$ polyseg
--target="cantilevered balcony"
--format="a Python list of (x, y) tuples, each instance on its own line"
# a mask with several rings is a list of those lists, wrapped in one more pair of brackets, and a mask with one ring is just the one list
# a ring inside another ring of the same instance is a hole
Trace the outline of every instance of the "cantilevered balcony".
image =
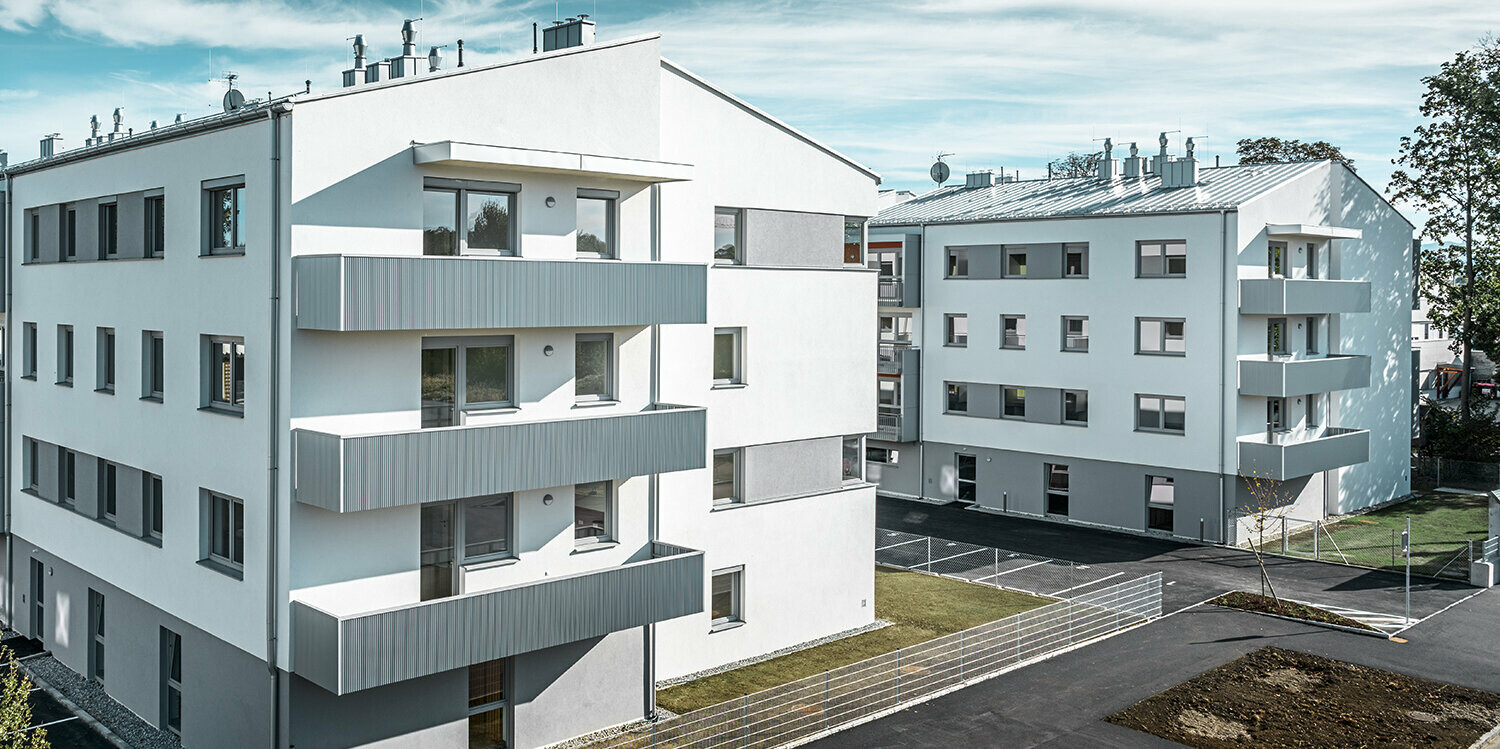
[(876, 438), (902, 442), (916, 441), (919, 424), (919, 349), (908, 347), (882, 345), (879, 350), (876, 378), (878, 389)]
[(1296, 430), (1285, 432), (1272, 432), (1238, 438), (1239, 473), (1243, 475), (1280, 481), (1314, 474), (1324, 471), (1367, 462), (1369, 458), (1369, 430), (1334, 427), (1324, 427), (1314, 430)]
[(1244, 357), (1239, 359), (1239, 391), (1241, 395), (1254, 396), (1285, 397), (1369, 387), (1371, 366), (1369, 357), (1361, 355), (1330, 355), (1316, 358), (1299, 358), (1268, 356)]
[(906, 371), (917, 372), (918, 362), (920, 350), (909, 345), (893, 344), (879, 344), (877, 351), (877, 372), (887, 374), (901, 374)]
[(291, 607), (292, 671), (329, 691), (341, 695), (702, 612), (704, 604), (704, 552), (655, 542), (639, 553), (640, 560), (600, 570), (546, 578), (501, 588), (426, 601), (412, 601), (373, 609), (361, 604), (364, 597), (324, 590), (311, 601), (294, 600)]
[(1365, 313), (1370, 311), (1371, 296), (1370, 285), (1368, 281), (1346, 280), (1267, 278), (1251, 278), (1239, 280), (1240, 301), (1239, 308), (1242, 314), (1264, 315)]
[(319, 255), (294, 258), (296, 327), (305, 330), (348, 331), (439, 330), (559, 327), (620, 326), (706, 322), (706, 266), (696, 264), (579, 260), (540, 260), (488, 257)]
[(293, 433), (296, 464), (296, 500), (336, 512), (349, 512), (701, 468), (705, 467), (706, 413), (704, 408), (662, 405), (650, 410), (537, 421), (522, 421), (373, 433), (342, 433), (297, 429)]

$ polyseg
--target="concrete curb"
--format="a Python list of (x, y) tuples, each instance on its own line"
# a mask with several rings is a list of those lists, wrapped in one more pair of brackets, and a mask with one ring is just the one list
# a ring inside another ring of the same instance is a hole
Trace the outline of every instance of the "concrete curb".
[(1495, 749), (1500, 748), (1500, 725), (1498, 725), (1482, 736), (1470, 745), (1469, 749)]
[(1291, 622), (1331, 629), (1344, 632), (1379, 638), (1383, 640), (1388, 640), (1393, 636), (1379, 630), (1367, 630), (1330, 623), (1298, 618), (1213, 603), (1211, 599), (1207, 603), (1223, 609), (1259, 615)]
[[(58, 690), (29, 670), (25, 671), (33, 685), (42, 689), (94, 730), (119, 749), (133, 749), (112, 731), (91, 715), (80, 708)], [(50, 651), (43, 651), (44, 655)]]

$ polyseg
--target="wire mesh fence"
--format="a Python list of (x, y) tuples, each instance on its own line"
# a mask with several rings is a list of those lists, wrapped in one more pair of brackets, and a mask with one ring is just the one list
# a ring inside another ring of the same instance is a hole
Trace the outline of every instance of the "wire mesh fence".
[(1162, 610), (1162, 574), (1153, 575), (1112, 585), (1009, 617), (908, 647), (646, 726), (589, 746), (599, 749), (655, 749), (662, 747), (702, 749), (775, 747), (823, 733), (976, 679), (1161, 616)]
[(1090, 566), (1036, 555), (895, 531), (877, 529), (875, 563), (883, 565), (944, 576), (1011, 590), (1052, 597), (1057, 597), (1115, 577), (1120, 577), (1123, 573), (1108, 574)]
[[(1267, 517), (1261, 522), (1251, 516), (1236, 517), (1242, 543), (1253, 545), (1261, 551), (1323, 561), (1404, 572), (1407, 562), (1399, 529), (1359, 516), (1354, 516), (1331, 522), (1311, 521), (1287, 517)], [(1413, 522), (1410, 543), (1411, 574), (1429, 577), (1469, 580), (1470, 564), (1480, 552), (1479, 546), (1469, 540), (1424, 528), (1420, 522)]]
[(1459, 460), (1430, 456), (1413, 456), (1411, 480), (1413, 486), (1422, 488), (1449, 487), (1492, 491), (1500, 488), (1500, 464)]

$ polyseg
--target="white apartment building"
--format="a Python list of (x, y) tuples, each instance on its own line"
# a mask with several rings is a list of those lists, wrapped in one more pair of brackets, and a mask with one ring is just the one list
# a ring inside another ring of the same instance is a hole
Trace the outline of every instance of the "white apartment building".
[(1281, 480), (1286, 513), (1309, 518), (1347, 512), (1409, 493), (1410, 383), (1407, 340), (1412, 302), (1412, 226), (1351, 170), (1330, 161), (1199, 169), (1189, 140), (1187, 157), (1172, 157), (1163, 134), (1160, 155), (1104, 160), (1096, 177), (996, 183), (987, 171), (883, 211), (870, 224), (869, 263), (880, 275), (879, 432), (869, 441), (867, 474), (886, 496), (970, 504), (977, 509), (1217, 543), (1232, 533), (1233, 516), (1252, 501), (1243, 475)]
[(654, 710), (654, 683), (871, 624), (874, 487), (860, 478), (862, 435), (874, 431), (874, 392), (847, 384), (873, 366), (875, 276), (859, 257), (864, 220), (875, 214), (877, 175), (662, 57), (657, 35), (594, 43), (592, 22), (571, 20), (547, 31), (547, 52), (497, 64), (433, 71), (408, 42), (397, 59), (353, 66), (340, 90), (241, 103), (216, 116), (99, 139), (8, 168), (8, 283), (16, 367), (8, 368), (6, 619), (150, 723), (177, 732), (187, 747), (296, 746), (538, 747), (642, 718)]

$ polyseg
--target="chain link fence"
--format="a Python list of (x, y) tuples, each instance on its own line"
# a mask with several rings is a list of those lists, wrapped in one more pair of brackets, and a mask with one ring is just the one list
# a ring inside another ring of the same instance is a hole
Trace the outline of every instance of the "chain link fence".
[(875, 560), (877, 564), (933, 574), (1048, 597), (1059, 597), (1105, 580), (1120, 577), (1123, 573), (1107, 574), (1088, 565), (1002, 549), (889, 530), (877, 530)]
[(1459, 460), (1430, 456), (1412, 456), (1411, 482), (1414, 488), (1425, 488), (1448, 487), (1492, 491), (1500, 489), (1500, 464)]
[(1003, 619), (968, 629), (670, 719), (659, 721), (589, 746), (599, 749), (655, 749), (663, 747), (702, 749), (767, 749), (816, 736), (997, 672), (1162, 616), (1162, 576), (1157, 574), (1119, 583)]
[[(1402, 548), (1400, 530), (1356, 516), (1332, 522), (1310, 521), (1287, 517), (1267, 517), (1260, 529), (1252, 516), (1242, 516), (1236, 519), (1244, 543), (1257, 547), (1260, 551), (1314, 560), (1405, 572), (1407, 557)], [(1412, 526), (1410, 564), (1413, 575), (1468, 581), (1470, 573), (1470, 563), (1482, 554), (1481, 543), (1431, 532), (1414, 522)]]

